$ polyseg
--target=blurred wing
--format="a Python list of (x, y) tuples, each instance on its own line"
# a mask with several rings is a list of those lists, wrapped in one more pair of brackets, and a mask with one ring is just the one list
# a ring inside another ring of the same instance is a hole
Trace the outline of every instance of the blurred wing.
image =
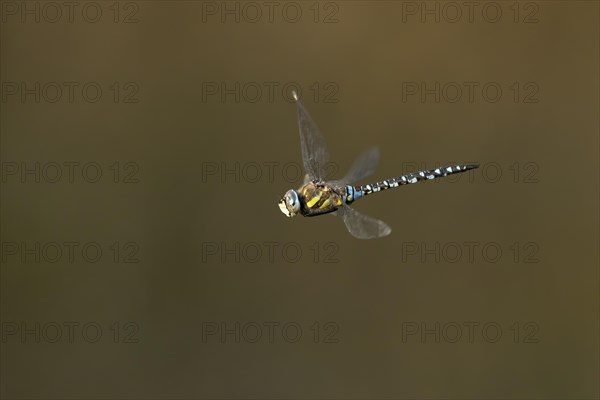
[(324, 180), (326, 165), (329, 159), (328, 149), (324, 138), (316, 125), (298, 98), (295, 92), (293, 94), (296, 101), (302, 155), (305, 172), (312, 178), (319, 180)]
[(371, 176), (374, 172), (378, 164), (380, 155), (379, 149), (376, 146), (363, 152), (356, 160), (346, 175), (339, 181), (344, 185), (351, 184)]
[(359, 239), (368, 239), (382, 237), (391, 233), (391, 229), (387, 224), (380, 220), (372, 218), (360, 213), (347, 205), (345, 205), (338, 209), (338, 215), (341, 216), (349, 232), (355, 237)]

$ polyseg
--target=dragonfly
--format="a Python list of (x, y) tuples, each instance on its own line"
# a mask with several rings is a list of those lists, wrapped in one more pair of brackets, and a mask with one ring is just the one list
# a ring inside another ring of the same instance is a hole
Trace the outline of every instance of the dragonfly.
[(340, 216), (350, 234), (359, 239), (369, 239), (383, 237), (391, 233), (391, 229), (385, 222), (365, 215), (352, 208), (351, 204), (369, 195), (394, 188), (465, 172), (480, 167), (477, 163), (456, 164), (438, 168), (411, 173), (365, 185), (354, 185), (354, 183), (373, 175), (379, 160), (379, 151), (377, 147), (364, 151), (355, 161), (345, 176), (339, 180), (325, 180), (330, 164), (328, 147), (324, 137), (296, 94), (293, 90), (292, 95), (296, 105), (303, 164), (305, 174), (304, 183), (299, 189), (287, 191), (279, 203), (280, 211), (290, 218), (299, 215), (310, 217), (331, 214)]

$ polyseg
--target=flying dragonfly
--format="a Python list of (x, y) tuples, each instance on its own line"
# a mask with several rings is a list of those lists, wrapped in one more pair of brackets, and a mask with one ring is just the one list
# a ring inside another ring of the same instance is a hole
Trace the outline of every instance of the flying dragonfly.
[(302, 155), (305, 174), (304, 184), (297, 190), (289, 189), (279, 203), (279, 208), (288, 217), (299, 215), (310, 217), (332, 213), (341, 217), (350, 233), (355, 237), (361, 239), (368, 239), (382, 237), (390, 234), (391, 229), (386, 223), (358, 212), (349, 205), (368, 195), (389, 189), (459, 173), (478, 168), (480, 164), (457, 164), (431, 170), (425, 170), (396, 177), (365, 185), (356, 186), (352, 184), (373, 174), (379, 160), (379, 151), (376, 147), (366, 151), (357, 158), (345, 177), (336, 181), (324, 181), (329, 160), (328, 148), (324, 138), (313, 120), (300, 101), (295, 90), (292, 94), (296, 104)]

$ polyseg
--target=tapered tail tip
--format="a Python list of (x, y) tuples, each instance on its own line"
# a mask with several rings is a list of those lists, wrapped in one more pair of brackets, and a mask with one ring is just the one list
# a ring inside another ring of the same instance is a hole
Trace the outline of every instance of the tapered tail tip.
[(465, 165), (466, 169), (467, 170), (479, 168), (480, 164), (478, 163), (470, 163)]

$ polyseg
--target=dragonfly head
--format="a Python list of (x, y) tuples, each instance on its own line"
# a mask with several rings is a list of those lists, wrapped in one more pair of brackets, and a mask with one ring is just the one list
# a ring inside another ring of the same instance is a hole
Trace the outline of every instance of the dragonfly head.
[(294, 190), (288, 190), (282, 199), (280, 200), (279, 205), (280, 210), (288, 217), (293, 217), (297, 215), (300, 211), (301, 206), (299, 197), (298, 193)]

